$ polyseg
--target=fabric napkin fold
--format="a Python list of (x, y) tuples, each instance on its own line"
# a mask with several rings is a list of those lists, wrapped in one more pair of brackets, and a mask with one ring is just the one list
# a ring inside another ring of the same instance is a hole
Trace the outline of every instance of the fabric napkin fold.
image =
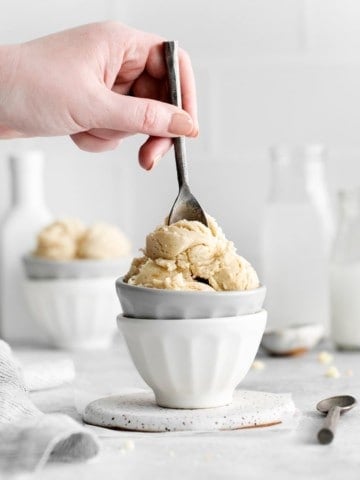
[(99, 444), (95, 435), (67, 415), (61, 414), (43, 414), (32, 402), (27, 391), (19, 364), (15, 359), (8, 344), (0, 339), (0, 471), (9, 472), (32, 472), (40, 468), (50, 459), (56, 461), (82, 461), (94, 457), (99, 451)]
[(21, 366), (22, 376), (26, 389), (30, 391), (34, 391), (48, 389), (60, 386), (66, 383), (72, 382), (75, 378), (75, 369), (73, 360), (68, 356), (60, 352), (49, 351), (47, 350), (34, 352), (30, 350), (15, 351), (16, 357)]

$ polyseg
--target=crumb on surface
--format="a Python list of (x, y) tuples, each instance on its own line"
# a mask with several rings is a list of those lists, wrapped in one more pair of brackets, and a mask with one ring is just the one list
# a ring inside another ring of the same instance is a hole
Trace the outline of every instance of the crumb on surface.
[(330, 364), (333, 360), (333, 355), (326, 351), (320, 351), (317, 357), (318, 362), (322, 364)]
[(206, 462), (211, 462), (215, 457), (214, 453), (208, 452), (204, 454), (203, 460)]
[(349, 377), (352, 377), (354, 374), (353, 370), (350, 368), (345, 371), (345, 375)]
[(325, 375), (326, 376), (330, 378), (338, 378), (340, 377), (340, 373), (337, 367), (335, 366), (331, 366), (326, 370)]
[(135, 449), (135, 444), (133, 440), (126, 440), (123, 444), (121, 449), (121, 453), (125, 453), (131, 451)]
[(252, 369), (257, 370), (263, 370), (265, 367), (265, 362), (264, 362), (260, 360), (255, 360), (252, 365)]

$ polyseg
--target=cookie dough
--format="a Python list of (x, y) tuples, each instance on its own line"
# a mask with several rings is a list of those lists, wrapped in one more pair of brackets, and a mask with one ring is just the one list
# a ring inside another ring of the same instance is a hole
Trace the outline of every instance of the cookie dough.
[(258, 276), (249, 262), (237, 254), (233, 243), (227, 240), (222, 231), (213, 218), (208, 216), (208, 227), (199, 222), (183, 220), (170, 225), (162, 225), (147, 236), (144, 256), (134, 259), (129, 272), (125, 277), (125, 281), (132, 285), (142, 286), (159, 289), (213, 291), (251, 290), (259, 286)]
[(86, 259), (105, 259), (118, 258), (129, 254), (131, 247), (130, 243), (123, 233), (115, 226), (103, 223), (98, 223), (88, 229), (80, 240), (78, 250), (78, 257)]
[(103, 223), (99, 223), (87, 228), (81, 221), (74, 219), (63, 219), (57, 221), (46, 227), (38, 234), (37, 245), (34, 255), (40, 257), (52, 260), (65, 261), (80, 259), (112, 259), (121, 257), (129, 254), (131, 247), (130, 242), (120, 230), (115, 226)]
[(76, 219), (62, 219), (54, 222), (46, 227), (38, 234), (37, 241), (37, 246), (34, 255), (40, 257), (55, 260), (70, 260), (76, 258), (79, 239), (84, 235), (86, 228), (82, 222)]

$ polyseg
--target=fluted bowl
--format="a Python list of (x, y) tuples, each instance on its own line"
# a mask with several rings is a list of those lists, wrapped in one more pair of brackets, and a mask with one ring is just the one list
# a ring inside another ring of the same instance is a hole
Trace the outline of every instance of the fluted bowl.
[(118, 315), (118, 325), (124, 336), (132, 359), (141, 376), (154, 392), (158, 405), (169, 408), (184, 408), (188, 409), (217, 407), (231, 404), (234, 390), (246, 375), (256, 355), (265, 327), (267, 315), (266, 311), (262, 310), (257, 313), (227, 317), (184, 319), (151, 319), (131, 318)]
[(115, 318), (119, 311), (117, 300), (114, 294), (113, 277), (102, 277), (104, 278), (74, 279), (46, 279), (42, 280), (26, 279), (24, 285), (24, 289), (30, 313), (46, 338), (49, 346), (69, 350), (99, 348), (105, 348), (112, 342), (116, 329)]

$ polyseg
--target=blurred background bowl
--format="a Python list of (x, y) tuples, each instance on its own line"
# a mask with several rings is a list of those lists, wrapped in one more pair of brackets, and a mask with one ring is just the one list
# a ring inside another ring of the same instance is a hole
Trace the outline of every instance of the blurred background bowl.
[(312, 349), (321, 341), (325, 333), (324, 325), (320, 324), (311, 323), (307, 324), (294, 325), (274, 330), (270, 330), (265, 332), (262, 339), (262, 347), (270, 354), (276, 356), (290, 356), (302, 354)]
[(31, 315), (46, 337), (49, 346), (59, 348), (71, 350), (85, 348), (105, 348), (112, 342), (116, 329), (116, 316), (120, 310), (114, 292), (114, 277), (105, 277), (104, 278), (74, 279), (54, 279), (42, 280), (26, 279), (24, 287), (27, 301)]
[(114, 289), (114, 283), (119, 274), (125, 274), (133, 258), (129, 256), (117, 259), (105, 260), (83, 260), (61, 261), (45, 259), (26, 254), (23, 258), (23, 264), (27, 279), (24, 286), (27, 302), (31, 316), (45, 338), (47, 346), (71, 350), (83, 348), (104, 348), (111, 343), (116, 332), (116, 317), (119, 312), (119, 308)]
[(53, 279), (86, 278), (109, 277), (117, 278), (121, 272), (125, 273), (129, 268), (132, 260), (132, 256), (125, 256), (120, 258), (107, 260), (87, 259), (78, 259), (69, 261), (49, 260), (29, 254), (23, 257), (23, 263), (27, 278), (34, 279)]
[(223, 406), (231, 403), (234, 391), (239, 382), (245, 377), (256, 355), (265, 327), (267, 315), (265, 310), (252, 314), (229, 317), (185, 319), (143, 319), (118, 316), (118, 325), (124, 336), (133, 361), (144, 381), (153, 389), (158, 405), (169, 408), (207, 408)]
[(263, 305), (266, 293), (266, 289), (263, 285), (256, 289), (247, 291), (211, 292), (177, 291), (142, 287), (130, 285), (124, 282), (123, 278), (119, 278), (116, 282), (116, 289), (124, 315), (128, 317), (162, 319), (208, 318), (219, 317), (228, 317), (255, 313), (260, 311)]

